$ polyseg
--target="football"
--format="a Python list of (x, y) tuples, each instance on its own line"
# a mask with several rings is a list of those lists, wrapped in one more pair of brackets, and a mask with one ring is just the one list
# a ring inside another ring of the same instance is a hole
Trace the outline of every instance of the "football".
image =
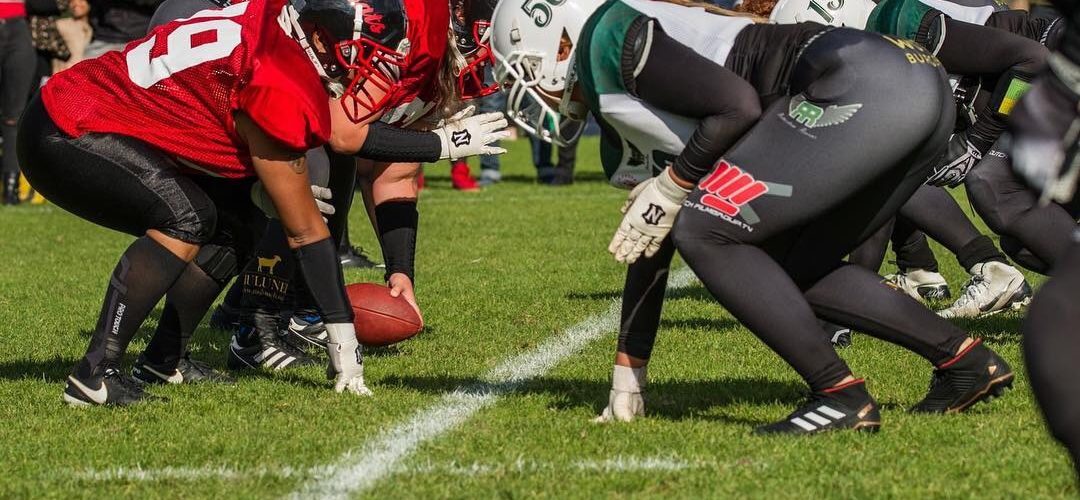
[(347, 294), (354, 313), (354, 322), (357, 339), (362, 345), (374, 347), (391, 345), (415, 336), (422, 328), (422, 321), (410, 304), (402, 297), (391, 297), (389, 287), (372, 283), (354, 283), (346, 287)]

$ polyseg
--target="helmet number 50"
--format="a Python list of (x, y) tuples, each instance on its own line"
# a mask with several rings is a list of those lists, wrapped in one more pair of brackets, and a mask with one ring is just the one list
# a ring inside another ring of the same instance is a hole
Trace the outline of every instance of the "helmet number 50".
[(523, 11), (529, 15), (538, 27), (546, 27), (549, 23), (552, 15), (551, 6), (558, 6), (565, 2), (565, 0), (525, 0), (521, 7)]
[[(160, 34), (152, 36), (137, 46), (132, 48), (126, 55), (128, 74), (131, 81), (142, 88), (148, 88), (178, 72), (194, 67), (200, 64), (228, 56), (241, 42), (241, 25), (230, 19), (218, 18), (177, 26), (166, 37), (166, 52), (155, 57), (151, 57), (151, 51), (154, 47)], [(194, 15), (192, 19), (205, 14), (233, 17), (242, 13), (241, 9), (225, 10), (218, 11), (204, 11)]]

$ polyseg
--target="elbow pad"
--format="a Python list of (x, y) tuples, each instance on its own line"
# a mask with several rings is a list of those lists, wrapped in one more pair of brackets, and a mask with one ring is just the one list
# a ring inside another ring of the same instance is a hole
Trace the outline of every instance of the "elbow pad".
[(366, 159), (385, 162), (435, 162), (439, 160), (442, 152), (442, 146), (439, 136), (433, 132), (409, 130), (389, 125), (382, 122), (377, 121), (368, 125), (368, 131), (365, 141), (355, 156)]

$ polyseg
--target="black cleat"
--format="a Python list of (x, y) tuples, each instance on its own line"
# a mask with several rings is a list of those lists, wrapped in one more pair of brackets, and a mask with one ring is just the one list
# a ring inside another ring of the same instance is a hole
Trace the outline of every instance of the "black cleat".
[(338, 254), (340, 263), (342, 267), (346, 267), (367, 269), (379, 267), (378, 265), (367, 256), (361, 248), (347, 245), (346, 249)]
[(126, 406), (145, 401), (159, 401), (165, 399), (147, 394), (137, 381), (124, 375), (118, 370), (114, 368), (104, 368), (102, 375), (88, 379), (78, 378), (75, 374), (69, 375), (63, 395), (64, 402), (71, 406)]
[(864, 380), (858, 379), (843, 385), (812, 394), (805, 403), (783, 420), (755, 428), (754, 433), (760, 435), (780, 434), (803, 435), (835, 430), (848, 429), (867, 432), (877, 432), (881, 424), (880, 414), (876, 403), (866, 390)]
[(839, 348), (845, 348), (851, 346), (852, 342), (852, 332), (851, 328), (843, 326), (823, 320), (819, 320), (820, 323), (834, 347)]
[(192, 359), (186, 354), (177, 364), (175, 369), (170, 369), (148, 363), (144, 355), (140, 355), (132, 371), (132, 376), (140, 382), (148, 384), (188, 384), (208, 382), (212, 383), (233, 384), (237, 381), (232, 376), (212, 368), (206, 363)]
[(301, 351), (276, 338), (259, 338), (254, 335), (246, 335), (242, 332), (233, 335), (230, 346), (227, 364), (230, 369), (236, 370), (261, 367), (275, 371), (293, 367), (315, 365), (316, 361)]
[(309, 311), (303, 312), (299, 311), (289, 319), (287, 328), (282, 333), (285, 341), (297, 349), (304, 350), (314, 347), (325, 350), (328, 340), (328, 335), (321, 317), (318, 313)]
[(1014, 373), (1009, 365), (993, 351), (982, 345), (981, 340), (975, 340), (972, 344), (945, 363), (935, 369), (928, 392), (924, 399), (914, 406), (910, 411), (920, 413), (958, 413), (964, 411), (979, 402), (1002, 396), (1007, 389), (1011, 388), (1014, 378)]

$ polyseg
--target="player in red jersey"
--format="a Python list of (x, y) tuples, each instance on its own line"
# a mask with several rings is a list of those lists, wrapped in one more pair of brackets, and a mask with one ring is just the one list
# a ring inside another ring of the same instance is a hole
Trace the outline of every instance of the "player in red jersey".
[(257, 177), (279, 215), (300, 268), (327, 322), (329, 353), (337, 390), (369, 395), (335, 250), (310, 190), (303, 152), (328, 141), (332, 118), (327, 103), (332, 93), (347, 104), (363, 99), (349, 83), (361, 72), (393, 66), (393, 58), (364, 43), (360, 8), (344, 0), (311, 0), (296, 7), (284, 0), (252, 0), (220, 10), (208, 11), (160, 27), (122, 50), (79, 64), (51, 80), (29, 106), (22, 119), (18, 151), (27, 176), (36, 188), (59, 206), (91, 222), (137, 236), (114, 269), (88, 350), (68, 378), (63, 400), (73, 405), (127, 405), (149, 396), (118, 368), (128, 344), (155, 304), (168, 293), (182, 324), (199, 320), (206, 305), (196, 303), (186, 289), (207, 278), (205, 268), (191, 262), (206, 243), (243, 246), (254, 209), (246, 194)]

